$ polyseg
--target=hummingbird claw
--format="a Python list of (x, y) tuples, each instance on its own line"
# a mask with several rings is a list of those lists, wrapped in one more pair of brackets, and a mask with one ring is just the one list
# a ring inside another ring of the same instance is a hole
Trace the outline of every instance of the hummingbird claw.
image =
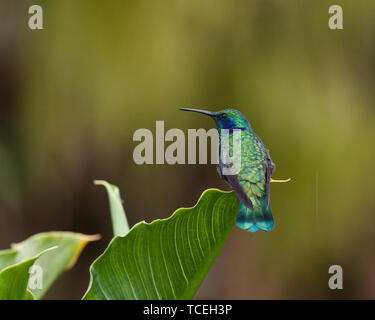
[(270, 182), (273, 183), (271, 182), (279, 183), (283, 183), (291, 181), (291, 178), (289, 178), (285, 180), (275, 180), (271, 178)]

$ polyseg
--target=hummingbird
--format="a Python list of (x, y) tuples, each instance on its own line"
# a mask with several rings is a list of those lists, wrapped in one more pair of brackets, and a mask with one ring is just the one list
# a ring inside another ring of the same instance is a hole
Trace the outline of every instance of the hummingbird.
[(238, 227), (253, 232), (258, 230), (269, 231), (274, 228), (274, 221), (270, 206), (270, 182), (287, 182), (291, 179), (281, 180), (273, 180), (271, 176), (275, 166), (270, 157), (269, 151), (261, 139), (256, 135), (247, 119), (243, 115), (240, 111), (233, 109), (225, 109), (220, 111), (214, 112), (204, 110), (187, 108), (182, 108), (179, 110), (197, 112), (210, 116), (215, 122), (218, 131), (226, 129), (229, 134), (229, 152), (233, 152), (233, 145), (239, 140), (235, 140), (233, 134), (236, 130), (241, 132), (241, 144), (240, 155), (241, 159), (239, 171), (235, 174), (228, 174), (225, 169), (228, 165), (222, 158), (223, 145), (220, 132), (219, 133), (219, 159), (217, 167), (218, 172), (221, 178), (228, 183), (236, 195), (239, 202), (239, 210), (236, 217), (236, 223)]

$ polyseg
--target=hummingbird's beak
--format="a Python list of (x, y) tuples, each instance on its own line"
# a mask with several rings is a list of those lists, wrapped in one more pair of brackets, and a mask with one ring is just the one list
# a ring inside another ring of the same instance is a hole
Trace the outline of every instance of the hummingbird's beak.
[(180, 110), (185, 111), (189, 111), (196, 112), (200, 113), (205, 114), (212, 117), (214, 114), (212, 112), (204, 110), (197, 109), (185, 108), (180, 108)]

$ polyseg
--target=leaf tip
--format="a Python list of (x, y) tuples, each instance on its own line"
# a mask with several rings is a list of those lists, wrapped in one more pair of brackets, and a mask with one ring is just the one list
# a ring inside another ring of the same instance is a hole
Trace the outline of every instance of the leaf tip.
[(81, 240), (77, 246), (75, 250), (75, 254), (73, 258), (67, 266), (66, 269), (68, 270), (72, 268), (75, 264), (80, 254), (86, 245), (90, 242), (96, 241), (102, 238), (100, 234), (95, 234), (93, 235), (82, 235), (82, 239)]
[(86, 243), (96, 241), (101, 239), (102, 238), (101, 234), (95, 234), (93, 235), (85, 235), (84, 239), (86, 240)]
[(95, 180), (94, 179), (93, 184), (98, 185), (105, 185), (106, 181), (102, 180)]

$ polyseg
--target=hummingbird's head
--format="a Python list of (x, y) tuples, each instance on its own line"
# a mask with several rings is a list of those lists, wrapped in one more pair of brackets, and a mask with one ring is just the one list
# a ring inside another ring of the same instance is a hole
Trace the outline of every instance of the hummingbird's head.
[(213, 118), (215, 122), (218, 129), (251, 129), (250, 125), (246, 118), (242, 114), (240, 111), (233, 109), (225, 109), (220, 111), (214, 112), (207, 111), (198, 109), (182, 108), (179, 110), (196, 112), (205, 114)]

